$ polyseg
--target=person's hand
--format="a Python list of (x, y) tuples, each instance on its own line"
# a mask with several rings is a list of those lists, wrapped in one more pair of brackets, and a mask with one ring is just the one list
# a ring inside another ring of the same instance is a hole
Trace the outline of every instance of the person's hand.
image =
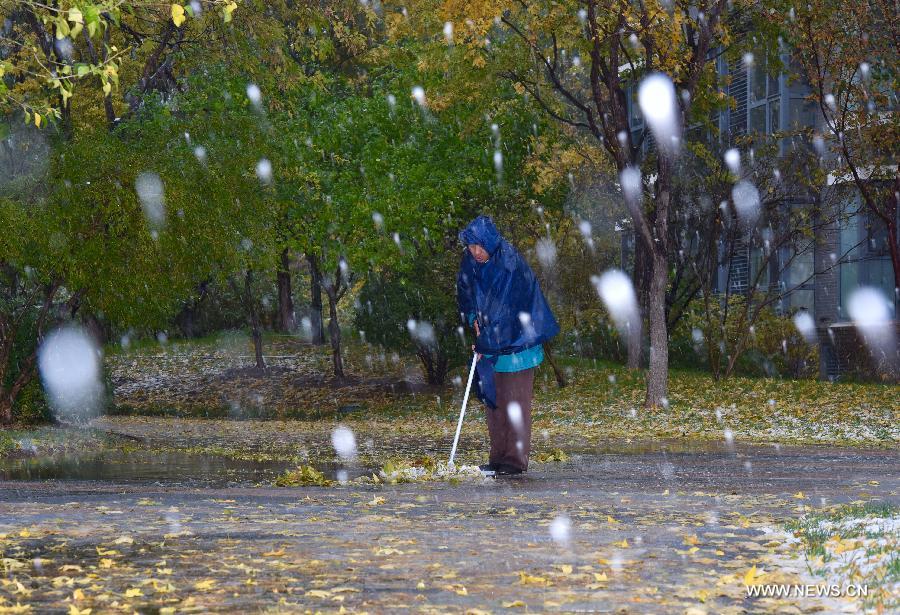
[(475, 320), (473, 324), (475, 330), (476, 336), (476, 337), (480, 335), (480, 328), (477, 320)]
[[(475, 353), (476, 355), (476, 363), (482, 357), (481, 353)], [(473, 343), (472, 348), (473, 352), (475, 352), (475, 346)]]

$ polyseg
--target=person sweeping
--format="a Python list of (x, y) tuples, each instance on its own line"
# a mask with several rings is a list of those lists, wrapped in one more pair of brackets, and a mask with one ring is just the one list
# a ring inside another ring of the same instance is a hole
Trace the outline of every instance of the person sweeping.
[(491, 445), (488, 464), (480, 466), (480, 470), (501, 475), (518, 474), (527, 471), (531, 436), (531, 412), (535, 369), (544, 360), (543, 344), (559, 333), (559, 326), (532, 270), (515, 248), (501, 236), (490, 217), (481, 215), (459, 233), (460, 242), (466, 246), (457, 279), (457, 299), (460, 315), (475, 331), (476, 375), (476, 394), (485, 405)]

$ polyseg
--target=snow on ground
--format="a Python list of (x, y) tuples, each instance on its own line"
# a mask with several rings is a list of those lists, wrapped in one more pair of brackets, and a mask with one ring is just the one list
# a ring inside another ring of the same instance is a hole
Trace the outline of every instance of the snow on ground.
[(865, 512), (851, 507), (842, 509), (832, 515), (810, 514), (795, 524), (797, 528), (792, 534), (781, 529), (766, 528), (765, 532), (774, 540), (782, 542), (788, 549), (779, 553), (771, 562), (782, 570), (789, 570), (799, 575), (805, 584), (838, 588), (841, 595), (830, 598), (830, 608), (836, 612), (896, 612), (900, 607), (900, 572), (897, 567), (900, 556), (900, 508), (887, 507), (878, 512)]

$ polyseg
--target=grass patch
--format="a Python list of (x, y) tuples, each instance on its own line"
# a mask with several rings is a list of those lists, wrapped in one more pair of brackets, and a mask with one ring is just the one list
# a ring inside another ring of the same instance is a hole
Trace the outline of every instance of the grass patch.
[(0, 430), (0, 459), (39, 456), (68, 455), (101, 450), (122, 444), (119, 439), (98, 430), (52, 426), (51, 425), (29, 428), (15, 428), (8, 430)]
[[(533, 416), (537, 431), (566, 432), (590, 439), (611, 438), (637, 439), (686, 438), (723, 440), (730, 431), (736, 441), (812, 443), (843, 445), (893, 446), (900, 442), (900, 427), (894, 407), (900, 387), (893, 385), (848, 383), (737, 377), (718, 382), (705, 372), (689, 369), (671, 369), (666, 407), (644, 410), (644, 372), (607, 361), (560, 355), (558, 360), (570, 384), (560, 390), (548, 363), (541, 364), (536, 374)], [(265, 352), (275, 372), (267, 377), (222, 378), (222, 374), (251, 362), (250, 339), (237, 333), (198, 340), (175, 341), (150, 352), (151, 345), (107, 358), (107, 364), (122, 386), (116, 389), (116, 414), (241, 419), (351, 420), (356, 416), (397, 421), (456, 420), (464, 386), (460, 384), (410, 394), (385, 390), (377, 381), (407, 378), (418, 369), (417, 359), (384, 352), (380, 348), (350, 339), (345, 347), (346, 373), (355, 380), (345, 386), (330, 385), (330, 349), (310, 345), (289, 336), (265, 336)], [(467, 366), (458, 366), (449, 376), (465, 383)], [(472, 399), (470, 410), (479, 403)]]
[(863, 504), (845, 505), (825, 512), (807, 515), (785, 525), (802, 543), (808, 567), (811, 573), (843, 587), (858, 584), (867, 585), (869, 595), (861, 597), (861, 609), (876, 612), (892, 612), (900, 608), (900, 506), (888, 503), (874, 502)]

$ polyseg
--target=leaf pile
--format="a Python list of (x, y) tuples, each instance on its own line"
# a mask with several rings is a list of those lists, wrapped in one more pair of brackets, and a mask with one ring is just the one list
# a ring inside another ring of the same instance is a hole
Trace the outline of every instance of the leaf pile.
[(400, 459), (390, 459), (379, 472), (377, 477), (378, 481), (390, 484), (429, 481), (445, 481), (457, 482), (463, 480), (479, 480), (484, 478), (476, 465), (450, 465), (443, 461), (436, 461), (430, 457), (426, 456), (412, 462)]
[(297, 469), (288, 471), (278, 477), (275, 482), (275, 486), (284, 487), (307, 486), (330, 486), (334, 481), (327, 479), (323, 473), (317, 470), (312, 465), (300, 465)]

